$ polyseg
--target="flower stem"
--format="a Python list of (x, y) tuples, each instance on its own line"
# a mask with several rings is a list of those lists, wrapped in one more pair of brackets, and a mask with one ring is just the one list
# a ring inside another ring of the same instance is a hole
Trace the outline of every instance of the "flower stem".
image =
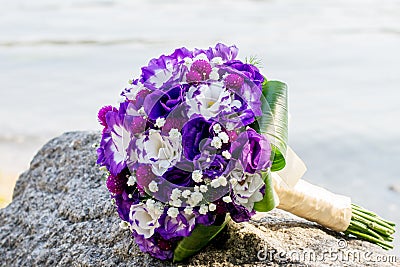
[(353, 235), (371, 242), (376, 244), (387, 250), (393, 248), (392, 244), (389, 243), (393, 241), (392, 235), (395, 233), (395, 223), (386, 220), (378, 216), (374, 213), (352, 203), (352, 216), (350, 224), (348, 228), (344, 233), (349, 235)]

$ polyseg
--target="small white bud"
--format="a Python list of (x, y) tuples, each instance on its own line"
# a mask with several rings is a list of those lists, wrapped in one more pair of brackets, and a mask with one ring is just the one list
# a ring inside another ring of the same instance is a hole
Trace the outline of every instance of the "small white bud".
[(193, 208), (188, 206), (186, 208), (185, 206), (184, 212), (186, 215), (190, 215), (193, 214)]
[(209, 210), (211, 211), (215, 211), (217, 206), (213, 203), (210, 203), (209, 206)]
[(119, 227), (124, 230), (128, 229), (130, 225), (129, 222), (123, 221), (122, 220), (119, 224)]
[(222, 176), (221, 176), (217, 179), (219, 180), (219, 184), (222, 186), (226, 186), (227, 185), (227, 181), (226, 177)]
[(167, 213), (170, 217), (175, 218), (178, 216), (179, 212), (179, 210), (175, 207), (170, 207), (167, 212)]
[(200, 192), (204, 193), (208, 191), (208, 187), (205, 185), (200, 185)]
[(187, 198), (191, 195), (191, 191), (189, 190), (185, 190), (182, 192), (182, 196), (185, 198)]
[(177, 139), (181, 137), (181, 134), (178, 129), (174, 128), (172, 128), (169, 132), (169, 134), (170, 138), (175, 139)]
[(217, 134), (221, 132), (221, 125), (219, 124), (215, 124), (214, 126), (213, 124), (213, 129), (216, 134)]
[(158, 186), (156, 182), (155, 181), (151, 181), (153, 182), (150, 182), (149, 186), (149, 190), (154, 193), (158, 191)]
[(214, 136), (211, 142), (211, 146), (216, 147), (214, 148), (220, 149), (222, 146), (222, 141), (219, 137), (215, 136)]
[(215, 178), (217, 179), (212, 180), (210, 184), (212, 186), (210, 187), (216, 188), (220, 187), (220, 183), (219, 179)]
[(196, 170), (192, 172), (192, 178), (194, 182), (199, 183), (203, 181), (203, 175), (201, 170)]
[(226, 196), (221, 199), (226, 203), (231, 203), (232, 201), (231, 197), (230, 196)]
[(208, 206), (204, 204), (203, 204), (200, 206), (199, 213), (203, 215), (207, 214), (208, 210)]
[(218, 136), (222, 141), (224, 143), (228, 143), (229, 139), (229, 136), (224, 132), (220, 132), (218, 135)]
[(161, 118), (157, 118), (156, 121), (155, 126), (159, 128), (163, 127), (164, 126), (166, 121), (165, 118), (159, 117)]
[(231, 155), (229, 151), (223, 151), (222, 154), (222, 156), (229, 160), (230, 158), (231, 160)]
[(129, 177), (127, 183), (128, 186), (134, 186), (136, 182), (136, 177), (132, 175), (130, 176)]

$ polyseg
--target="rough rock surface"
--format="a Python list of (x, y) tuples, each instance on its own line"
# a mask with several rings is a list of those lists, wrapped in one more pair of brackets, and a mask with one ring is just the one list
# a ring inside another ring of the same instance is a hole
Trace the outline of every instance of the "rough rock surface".
[[(130, 237), (129, 231), (121, 230), (118, 225), (119, 220), (108, 194), (101, 172), (96, 164), (96, 153), (92, 146), (100, 139), (99, 133), (71, 132), (54, 139), (45, 145), (34, 158), (28, 171), (21, 175), (15, 188), (13, 203), (0, 211), (0, 266), (173, 266), (172, 262), (161, 262), (141, 252)], [(258, 214), (254, 221), (240, 224), (230, 223), (227, 229), (209, 246), (196, 256), (178, 265), (213, 266), (396, 266), (400, 263), (398, 257), (396, 263), (371, 262), (383, 256), (388, 260), (387, 252), (376, 246), (369, 243), (347, 238), (282, 211), (276, 210), (267, 214)]]

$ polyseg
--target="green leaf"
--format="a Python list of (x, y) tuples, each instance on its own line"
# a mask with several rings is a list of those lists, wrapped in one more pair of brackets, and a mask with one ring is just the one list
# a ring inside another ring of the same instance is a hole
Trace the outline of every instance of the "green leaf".
[(271, 159), (273, 160), (271, 171), (277, 171), (283, 169), (286, 163), (285, 158), (287, 148), (288, 134), (288, 112), (287, 87), (285, 83), (277, 81), (267, 81), (266, 78), (261, 88), (263, 89), (262, 94), (263, 96), (261, 100), (262, 104), (262, 114), (252, 126), (257, 131), (262, 134), (266, 135), (271, 143), (272, 151)]
[(223, 230), (226, 225), (230, 220), (230, 216), (226, 214), (225, 220), (219, 225), (213, 225), (207, 226), (200, 224), (197, 225), (193, 231), (190, 236), (186, 237), (180, 241), (174, 251), (174, 256), (173, 261), (178, 262), (182, 261), (198, 252), (204, 247)]
[(273, 189), (272, 180), (270, 173), (271, 172), (263, 172), (262, 175), (265, 185), (265, 194), (262, 200), (254, 204), (254, 209), (257, 211), (262, 212), (266, 212), (270, 211), (276, 207), (275, 197), (274, 194), (275, 194)]

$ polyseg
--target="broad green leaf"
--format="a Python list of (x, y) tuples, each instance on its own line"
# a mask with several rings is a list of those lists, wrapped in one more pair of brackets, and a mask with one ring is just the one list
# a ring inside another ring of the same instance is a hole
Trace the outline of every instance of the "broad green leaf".
[(215, 237), (222, 231), (230, 219), (230, 216), (227, 214), (224, 221), (220, 225), (216, 225), (206, 226), (199, 223), (192, 232), (190, 236), (186, 237), (180, 241), (174, 251), (174, 255), (173, 262), (179, 262), (184, 260), (200, 251), (205, 246)]
[(266, 78), (262, 86), (263, 91), (262, 92), (263, 96), (261, 100), (262, 102), (262, 116), (251, 126), (260, 133), (266, 135), (271, 143), (272, 151), (271, 159), (273, 160), (271, 171), (277, 171), (283, 169), (286, 163), (285, 158), (287, 146), (288, 134), (288, 113), (287, 88), (286, 84), (278, 81), (267, 81)]
[(263, 172), (262, 175), (265, 185), (265, 194), (262, 200), (254, 204), (254, 210), (261, 212), (266, 212), (270, 211), (276, 207), (275, 197), (274, 194), (275, 194), (273, 189), (272, 180), (271, 176), (269, 172)]

